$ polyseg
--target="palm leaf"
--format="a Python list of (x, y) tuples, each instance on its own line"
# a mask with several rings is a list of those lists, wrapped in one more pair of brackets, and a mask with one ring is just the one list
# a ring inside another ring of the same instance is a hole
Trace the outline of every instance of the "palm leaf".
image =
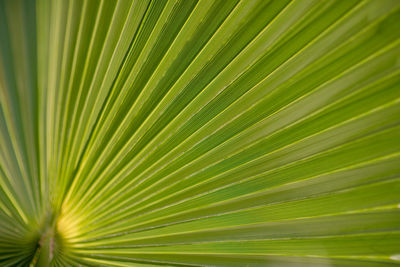
[(67, 0), (0, 0), (0, 266), (141, 266), (158, 265), (181, 266), (385, 266), (400, 264), (400, 30), (400, 1), (392, 0), (339, 1), (327, 0), (168, 0)]

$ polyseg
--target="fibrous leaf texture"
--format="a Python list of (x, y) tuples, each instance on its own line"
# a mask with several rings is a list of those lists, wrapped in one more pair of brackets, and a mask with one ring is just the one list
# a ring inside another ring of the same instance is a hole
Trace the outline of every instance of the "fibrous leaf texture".
[(392, 266), (400, 264), (400, 0), (75, 0), (0, 0), (0, 266), (319, 266)]

